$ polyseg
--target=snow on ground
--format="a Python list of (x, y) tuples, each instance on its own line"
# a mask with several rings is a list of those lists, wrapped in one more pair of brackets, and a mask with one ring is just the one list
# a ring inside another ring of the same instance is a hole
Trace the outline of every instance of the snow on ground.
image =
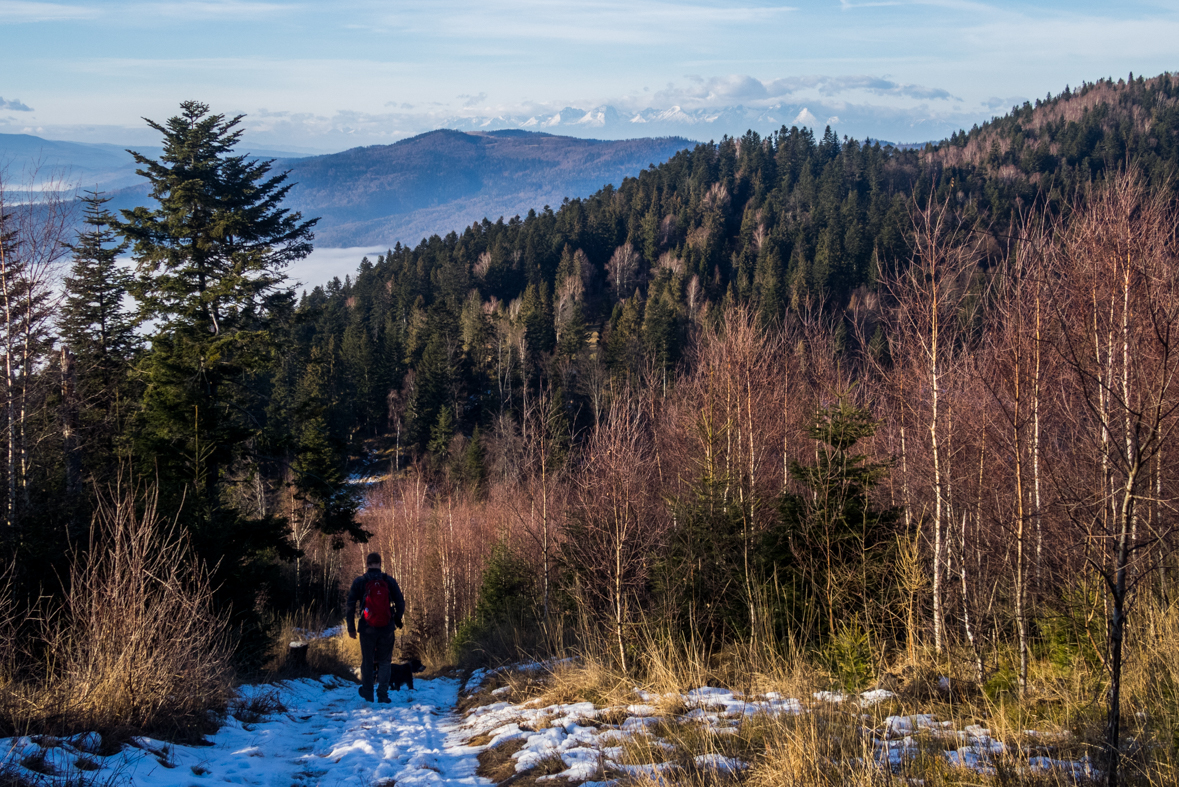
[(79, 774), (78, 764), (101, 784), (107, 775), (143, 787), (190, 787), (202, 784), (285, 785), (408, 785), (487, 784), (475, 776), (476, 752), (452, 739), (457, 720), (451, 715), (461, 683), (456, 679), (415, 680), (415, 689), (391, 692), (392, 704), (371, 704), (358, 697), (356, 684), (328, 676), (321, 681), (309, 679), (241, 688), (244, 701), (271, 691), (287, 710), (245, 725), (231, 716), (212, 739), (213, 746), (180, 746), (142, 738), (111, 757), (93, 755), (100, 745), (94, 734), (65, 741), (23, 738), (0, 739), (0, 757), (32, 784), (61, 784), (61, 776)]
[[(879, 690), (856, 696), (819, 692), (810, 705), (773, 693), (749, 697), (726, 689), (704, 687), (683, 693), (655, 694), (635, 688), (635, 703), (608, 709), (581, 702), (541, 706), (537, 699), (513, 705), (502, 688), (490, 693), (504, 699), (472, 709), (461, 719), (454, 713), (461, 682), (455, 678), (416, 679), (415, 690), (392, 692), (392, 704), (371, 704), (358, 697), (356, 684), (332, 676), (241, 688), (241, 705), (271, 697), (285, 709), (250, 723), (229, 717), (207, 746), (180, 746), (141, 737), (111, 756), (101, 756), (102, 740), (94, 733), (61, 740), (21, 737), (0, 740), (0, 762), (33, 785), (61, 784), (64, 777), (84, 775), (149, 787), (189, 787), (202, 784), (285, 785), (394, 785), (490, 784), (476, 775), (479, 752), (514, 740), (517, 750), (511, 756), (518, 773), (559, 757), (565, 769), (553, 775), (598, 787), (615, 784), (609, 777), (662, 774), (675, 767), (669, 762), (627, 763), (623, 743), (641, 733), (655, 759), (670, 759), (673, 745), (652, 735), (666, 718), (660, 708), (675, 710), (677, 721), (699, 724), (716, 736), (735, 734), (743, 721), (755, 715), (800, 715), (829, 703), (853, 703), (863, 707), (892, 698)], [(973, 724), (960, 730), (930, 714), (886, 717), (882, 725), (864, 729), (880, 766), (896, 769), (919, 752), (918, 738), (939, 743), (947, 762), (983, 773), (994, 773), (993, 757), (1007, 752), (1003, 743), (992, 739), (988, 730)], [(1026, 768), (1077, 777), (1094, 774), (1088, 763), (1032, 756)], [(749, 767), (745, 761), (712, 753), (693, 758), (697, 769), (733, 774)], [(479, 671), (466, 682), (472, 691), (493, 674)], [(541, 665), (526, 665), (525, 672), (546, 669)]]
[[(713, 736), (735, 734), (743, 721), (754, 716), (801, 715), (826, 703), (852, 702), (863, 709), (896, 697), (888, 690), (874, 690), (855, 695), (827, 692), (815, 692), (812, 707), (773, 692), (750, 697), (722, 688), (703, 687), (683, 693), (657, 694), (634, 688), (639, 703), (601, 709), (588, 702), (541, 706), (534, 700), (516, 704), (504, 700), (470, 710), (461, 725), (469, 737), (490, 737), (489, 748), (513, 741), (523, 741), (522, 747), (512, 755), (517, 773), (530, 769), (546, 758), (557, 754), (567, 769), (553, 775), (575, 781), (605, 778), (604, 774), (656, 776), (677, 767), (672, 762), (622, 763), (624, 740), (639, 733), (650, 736), (663, 720), (656, 703), (685, 709), (675, 720), (697, 723)], [(939, 721), (932, 713), (906, 716), (888, 716), (879, 727), (862, 729), (871, 742), (877, 765), (896, 771), (921, 752), (917, 735), (940, 742), (943, 755), (950, 764), (994, 775), (993, 757), (1007, 753), (1004, 744), (991, 738), (989, 730), (973, 724), (956, 731), (951, 721)], [(1026, 767), (1033, 771), (1056, 771), (1075, 778), (1095, 775), (1088, 761), (1069, 761), (1033, 756)], [(694, 757), (696, 768), (734, 774), (749, 767), (747, 762), (713, 753)], [(648, 737), (648, 744), (658, 758), (660, 751), (669, 755), (675, 748), (666, 740)], [(475, 673), (467, 684), (473, 688), (493, 673)], [(587, 787), (616, 784), (612, 781), (586, 782)], [(504, 686), (490, 693), (500, 697), (510, 689)], [(604, 724), (601, 720), (621, 718), (620, 724)]]

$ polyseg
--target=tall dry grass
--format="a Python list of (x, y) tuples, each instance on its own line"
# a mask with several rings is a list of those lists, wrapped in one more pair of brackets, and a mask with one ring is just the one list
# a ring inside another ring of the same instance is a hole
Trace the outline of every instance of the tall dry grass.
[(68, 591), (61, 603), (43, 605), (36, 626), (24, 628), (24, 641), (15, 641), (0, 689), (0, 727), (5, 735), (30, 732), (58, 734), (87, 730), (110, 732), (138, 730), (175, 739), (196, 738), (212, 727), (231, 696), (230, 644), (225, 620), (214, 611), (209, 576), (175, 522), (160, 517), (153, 492), (139, 497), (131, 490), (117, 489), (99, 503), (87, 551), (78, 554), (69, 575)]
[(1127, 749), (1131, 755), (1123, 765), (1131, 775), (1152, 785), (1179, 784), (1179, 603), (1173, 601), (1168, 604), (1154, 596), (1139, 607), (1135, 631), (1130, 643), (1130, 657), (1127, 670), (1124, 715), (1130, 718), (1128, 725), (1132, 739)]
[[(1045, 654), (1030, 665), (1028, 695), (1021, 700), (1013, 684), (1018, 655), (1014, 645), (997, 649), (987, 685), (976, 684), (973, 652), (961, 643), (939, 654), (922, 642), (896, 651), (874, 676), (874, 682), (895, 692), (894, 698), (865, 708), (851, 701), (833, 705), (813, 697), (817, 690), (841, 688), (839, 676), (814, 652), (764, 636), (719, 650), (676, 637), (655, 626), (641, 626), (627, 670), (621, 669), (608, 636), (580, 641), (573, 659), (551, 661), (545, 675), (528, 671), (500, 673), (494, 686), (511, 685), (513, 703), (537, 698), (542, 704), (589, 700), (599, 707), (623, 708), (638, 701), (636, 687), (660, 696), (650, 702), (667, 721), (623, 748), (629, 764), (672, 762), (679, 768), (660, 777), (629, 777), (627, 784), (719, 785), (724, 784), (821, 786), (906, 784), (1041, 787), (1090, 783), (1062, 767), (1044, 770), (1033, 767), (1033, 757), (1100, 766), (1105, 681), (1099, 671), (1081, 662), (1065, 669)], [(1144, 594), (1137, 610), (1137, 634), (1130, 644), (1124, 714), (1128, 721), (1121, 784), (1148, 787), (1179, 784), (1179, 605), (1166, 605)], [(990, 773), (953, 766), (944, 754), (967, 744), (924, 730), (910, 736), (910, 749), (895, 771), (882, 764), (877, 741), (884, 739), (887, 717), (931, 713), (959, 732), (976, 724), (1008, 748), (992, 758)], [(736, 734), (717, 736), (689, 718), (682, 693), (706, 685), (723, 686), (753, 697), (771, 692), (800, 699), (808, 711), (800, 715), (756, 716), (743, 720)], [(749, 764), (739, 776), (719, 774), (697, 759), (710, 756), (733, 758)], [(948, 693), (940, 687), (940, 676), (949, 676), (953, 690)], [(604, 720), (618, 724), (626, 715)]]

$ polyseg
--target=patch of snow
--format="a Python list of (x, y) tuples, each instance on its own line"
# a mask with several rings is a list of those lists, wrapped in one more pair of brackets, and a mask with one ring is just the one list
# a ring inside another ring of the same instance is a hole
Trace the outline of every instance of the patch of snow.
[(890, 716), (885, 719), (885, 726), (884, 737), (889, 738), (903, 737), (918, 730), (941, 730), (951, 726), (951, 722), (938, 722), (935, 716), (928, 714), (917, 714), (908, 716)]
[(694, 757), (695, 764), (703, 770), (709, 770), (724, 774), (735, 774), (749, 767), (749, 763), (735, 758), (726, 757), (715, 753), (702, 755)]
[(371, 704), (358, 697), (356, 684), (330, 676), (321, 680), (303, 679), (265, 687), (241, 687), (244, 696), (273, 692), (289, 713), (276, 714), (257, 723), (244, 724), (230, 717), (212, 739), (212, 746), (197, 747), (168, 744), (142, 736), (113, 756), (87, 758), (99, 766), (98, 771), (82, 772), (75, 767), (82, 745), (96, 750), (101, 740), (93, 733), (45, 748), (27, 738), (0, 740), (0, 760), (28, 761), (31, 756), (42, 756), (58, 775), (54, 778), (22, 768), (21, 775), (32, 785), (61, 783), (62, 777), (81, 775), (101, 783), (110, 780), (128, 780), (140, 787), (189, 787), (197, 776), (201, 781), (263, 784), (322, 783), (375, 783), (392, 779), (399, 785), (439, 785), (463, 781), (474, 783), (477, 761), (472, 749), (461, 745), (455, 736), (459, 721), (450, 714), (458, 695), (459, 681), (447, 678), (415, 681), (415, 690), (392, 692), (392, 704)]
[(891, 691), (883, 689), (875, 689), (860, 694), (859, 704), (863, 707), (869, 707), (894, 698), (896, 697), (895, 693)]
[(629, 705), (626, 709), (629, 714), (633, 716), (652, 716), (659, 712), (654, 706), (647, 704), (640, 704), (638, 705)]
[[(673, 784), (684, 775), (673, 762), (619, 764), (627, 758), (623, 743), (640, 734), (658, 759), (676, 748), (654, 734), (663, 720), (655, 703), (670, 701), (688, 708), (678, 721), (696, 724), (707, 735), (735, 734), (743, 721), (757, 715), (778, 716), (808, 712), (799, 700), (771, 692), (751, 697), (713, 686), (662, 695), (634, 688), (640, 703), (601, 709), (586, 701), (543, 706), (537, 698), (517, 704), (506, 701), (508, 686), (491, 693), (506, 698), (470, 710), (461, 719), (453, 714), (461, 683), (448, 678), (415, 681), (416, 691), (396, 691), (393, 704), (370, 704), (358, 698), (355, 684), (335, 677), (240, 687), (241, 702), (270, 695), (287, 710), (255, 723), (242, 723), (230, 717), (206, 747), (186, 747), (141, 736), (112, 757), (98, 757), (103, 741), (95, 732), (62, 739), (20, 737), (0, 740), (0, 762), (33, 787), (53, 785), (81, 775), (101, 783), (119, 778), (144, 787), (188, 787), (201, 781), (246, 784), (329, 784), (394, 782), (405, 787), (481, 782), (475, 775), (478, 752), (509, 741), (521, 742), (512, 762), (517, 773), (558, 757), (565, 769), (537, 781), (567, 780), (596, 787), (616, 787), (616, 782), (606, 779), (603, 769), (660, 784)], [(1005, 743), (993, 739), (988, 728), (972, 724), (960, 730), (930, 714), (889, 715), (873, 735), (870, 719), (862, 716), (878, 766), (896, 771), (922, 751), (917, 739), (941, 741), (947, 763), (983, 774), (994, 774), (994, 757), (1009, 753)], [(1020, 770), (1033, 773), (1050, 772), (1074, 779), (1093, 778), (1095, 772), (1088, 760), (1074, 761), (1035, 756)], [(694, 757), (696, 768), (732, 776), (749, 767), (745, 762), (713, 753)], [(473, 688), (505, 669), (533, 671), (549, 669), (562, 662), (538, 662), (518, 667), (471, 673), (466, 684)], [(892, 698), (892, 692), (878, 690), (860, 695), (854, 701), (866, 706)], [(853, 702), (852, 695), (816, 691), (814, 699), (821, 702)], [(598, 727), (595, 718), (624, 714), (621, 725)], [(1049, 740), (1070, 734), (1026, 731), (1027, 737)], [(487, 736), (483, 745), (468, 744), (475, 736)]]

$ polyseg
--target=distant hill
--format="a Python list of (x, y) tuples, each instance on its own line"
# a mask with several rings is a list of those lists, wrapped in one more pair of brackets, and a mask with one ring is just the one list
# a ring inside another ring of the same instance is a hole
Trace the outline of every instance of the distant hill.
[(276, 162), (280, 167), (290, 169), (294, 186), (286, 204), (321, 220), (316, 229), (317, 246), (346, 247), (370, 244), (416, 243), (425, 237), (460, 229), (484, 218), (523, 216), (548, 204), (557, 209), (565, 198), (585, 197), (608, 184), (616, 184), (653, 164), (660, 164), (694, 143), (682, 138), (637, 139), (620, 141), (588, 140), (515, 130), (467, 133), (442, 129), (384, 146), (361, 147), (335, 154)]
[[(27, 134), (0, 134), (0, 168), (7, 170), (6, 184), (10, 192), (28, 186), (31, 178), (38, 187), (56, 179), (81, 189), (98, 189), (109, 192), (135, 187), (143, 181), (135, 172), (137, 165), (122, 145), (50, 140)], [(158, 157), (163, 151), (159, 146), (127, 146), (147, 156)], [(294, 156), (291, 152), (270, 150), (249, 151), (257, 157)]]
[[(680, 137), (615, 141), (588, 140), (519, 130), (472, 132), (437, 130), (389, 145), (356, 148), (339, 153), (309, 157), (283, 157), (281, 152), (246, 150), (264, 157), (276, 157), (276, 170), (289, 170), (294, 184), (286, 204), (309, 217), (322, 217), (316, 229), (316, 246), (336, 248), (364, 245), (392, 246), (396, 242), (414, 244), (432, 234), (444, 234), (483, 219), (521, 216), (549, 205), (557, 209), (565, 198), (583, 197), (665, 160), (695, 143)], [(19, 198), (23, 170), (39, 162), (39, 183), (56, 174), (79, 189), (103, 189), (111, 198), (111, 210), (147, 204), (147, 187), (130, 156), (120, 146), (53, 141), (27, 135), (0, 135), (0, 165), (9, 165), (9, 198)], [(162, 149), (134, 146), (143, 155), (158, 156)]]
[(1165, 73), (1156, 77), (1104, 80), (1066, 89), (1056, 96), (1012, 108), (1011, 112), (925, 148), (922, 157), (927, 163), (947, 168), (969, 169), (982, 176), (1022, 183), (1025, 191), (1045, 189), (1067, 194), (1068, 189), (1102, 176), (1105, 171), (1132, 163), (1154, 182), (1173, 182), (1179, 170), (1179, 86), (1173, 74)]

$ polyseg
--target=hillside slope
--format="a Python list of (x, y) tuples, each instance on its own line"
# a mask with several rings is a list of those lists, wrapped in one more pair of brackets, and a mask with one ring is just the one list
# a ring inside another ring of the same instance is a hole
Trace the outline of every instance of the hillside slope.
[(564, 198), (586, 196), (609, 183), (617, 184), (652, 164), (660, 163), (692, 144), (683, 138), (641, 139), (609, 142), (518, 131), (475, 133), (439, 130), (390, 145), (358, 148), (330, 155), (278, 162), (278, 167), (289, 168), (295, 185), (286, 203), (308, 216), (322, 217), (316, 231), (317, 245), (331, 247), (416, 242), (424, 237), (457, 229), (483, 219), (524, 215), (547, 204), (559, 206)]
[[(321, 217), (316, 232), (316, 247), (334, 248), (416, 242), (432, 234), (445, 234), (486, 218), (523, 216), (546, 205), (559, 206), (565, 198), (583, 197), (665, 160), (694, 143), (682, 138), (648, 138), (619, 141), (590, 140), (523, 131), (466, 132), (438, 130), (388, 145), (355, 148), (335, 154), (306, 157), (282, 157), (281, 153), (251, 150), (245, 143), (238, 148), (252, 157), (276, 157), (275, 171), (289, 170), (294, 186), (285, 204), (309, 217)], [(24, 200), (26, 181), (34, 172), (39, 186), (57, 179), (79, 190), (101, 189), (112, 199), (108, 208), (115, 210), (149, 204), (148, 189), (130, 155), (118, 146), (55, 141), (28, 135), (0, 135), (0, 165), (7, 168), (5, 179), (9, 199)], [(141, 154), (158, 158), (161, 148), (134, 146)]]
[[(906, 262), (913, 204), (951, 204), (961, 226), (977, 234), (982, 252), (1000, 256), (1021, 213), (1034, 205), (1065, 212), (1078, 190), (1131, 163), (1151, 183), (1174, 185), (1179, 162), (1179, 117), (1174, 110), (1179, 84), (1164, 74), (1156, 79), (1089, 84), (917, 151), (841, 139), (830, 129), (819, 139), (807, 129), (785, 129), (764, 139), (755, 133), (679, 152), (668, 161), (610, 188), (519, 221), (446, 227), (457, 233), (394, 249), (367, 264), (349, 281), (317, 289), (302, 306), (309, 322), (295, 369), (316, 351), (335, 354), (355, 378), (336, 380), (338, 400), (351, 403), (345, 420), (352, 433), (378, 434), (402, 417), (401, 443), (425, 449), (446, 395), (463, 433), (510, 404), (512, 393), (500, 383), (499, 350), (521, 329), (530, 378), (544, 386), (555, 369), (569, 381), (600, 359), (613, 375), (637, 377), (651, 364), (671, 372), (680, 361), (694, 326), (726, 304), (748, 304), (769, 324), (819, 303), (834, 318), (853, 302), (865, 303), (883, 269)], [(568, 386), (570, 419), (587, 419), (591, 404)], [(426, 350), (463, 346), (462, 362)], [(401, 391), (402, 414), (390, 414), (388, 392)], [(580, 349), (590, 339), (601, 352), (592, 363)], [(344, 336), (368, 336), (371, 345), (357, 349)], [(452, 177), (442, 188), (469, 188)], [(472, 146), (476, 143), (456, 138), (447, 144)], [(840, 334), (847, 350), (854, 339)]]

